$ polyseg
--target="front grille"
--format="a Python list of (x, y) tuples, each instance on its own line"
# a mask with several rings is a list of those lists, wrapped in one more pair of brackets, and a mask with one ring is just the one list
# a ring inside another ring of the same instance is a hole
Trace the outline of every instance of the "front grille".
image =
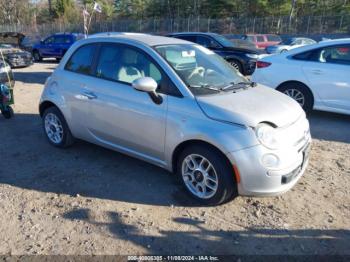
[(281, 177), (281, 184), (286, 184), (290, 182), (296, 178), (300, 173), (303, 169), (309, 158), (309, 154), (311, 145), (312, 144), (308, 141), (301, 150), (303, 154), (303, 159), (302, 164), (289, 173)]
[(299, 166), (291, 172), (289, 174), (282, 176), (281, 180), (281, 184), (286, 184), (290, 182), (295, 178), (296, 178), (301, 171), (302, 170), (302, 166), (301, 165)]

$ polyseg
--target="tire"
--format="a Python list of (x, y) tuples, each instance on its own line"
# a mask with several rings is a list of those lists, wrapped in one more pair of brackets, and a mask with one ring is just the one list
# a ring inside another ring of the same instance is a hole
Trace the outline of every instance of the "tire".
[(64, 117), (60, 111), (57, 107), (50, 107), (44, 111), (42, 119), (43, 129), (46, 136), (50, 144), (56, 147), (65, 148), (71, 146), (74, 142), (74, 138), (68, 126)]
[(35, 62), (41, 62), (42, 60), (42, 58), (39, 52), (40, 51), (34, 50), (33, 53), (33, 57)]
[[(223, 156), (221, 152), (208, 146), (196, 145), (185, 148), (180, 154), (177, 163), (177, 174), (183, 183), (183, 185), (188, 193), (194, 198), (202, 204), (207, 205), (218, 205), (227, 202), (237, 195), (237, 188), (234, 177), (233, 169), (231, 165)], [(193, 166), (193, 171), (191, 172), (191, 176), (185, 175), (190, 171), (188, 163), (191, 163), (190, 158), (191, 156), (196, 161), (201, 162), (201, 159), (205, 159), (202, 165), (198, 165), (196, 169)], [(217, 190), (212, 190), (205, 186), (205, 189), (207, 196), (204, 197), (203, 183), (206, 183)], [(203, 170), (209, 167), (209, 162), (212, 167), (208, 169), (208, 172), (201, 173), (199, 170)], [(213, 179), (217, 181), (216, 187), (212, 180)], [(197, 187), (202, 188), (202, 192), (195, 188)], [(208, 174), (211, 179), (208, 181)], [(198, 194), (203, 194), (202, 197)]]
[(242, 66), (240, 62), (236, 60), (232, 60), (228, 61), (232, 67), (233, 67), (242, 74), (243, 74), (243, 71)]
[(9, 119), (13, 117), (14, 116), (14, 112), (11, 106), (7, 106), (6, 109), (1, 112), (2, 114), (5, 119)]
[(289, 51), (286, 49), (284, 49), (279, 52), (282, 53)]
[[(313, 108), (314, 99), (312, 94), (308, 87), (301, 83), (295, 82), (292, 82), (281, 85), (277, 90), (289, 96), (299, 103), (306, 113), (309, 113)], [(302, 96), (304, 98), (298, 100), (297, 98)]]

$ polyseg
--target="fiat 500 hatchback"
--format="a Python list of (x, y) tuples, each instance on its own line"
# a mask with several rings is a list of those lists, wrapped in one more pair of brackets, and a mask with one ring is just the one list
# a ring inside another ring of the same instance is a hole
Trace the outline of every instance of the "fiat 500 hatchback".
[(59, 65), (52, 75), (46, 82), (39, 108), (43, 121), (43, 128), (49, 142), (56, 147), (66, 147), (72, 144), (76, 137), (109, 148), (152, 163), (175, 173), (182, 179), (184, 186), (190, 194), (204, 204), (213, 205), (222, 203), (231, 199), (238, 194), (245, 195), (273, 195), (284, 192), (292, 187), (303, 174), (308, 162), (309, 145), (311, 140), (308, 122), (302, 109), (293, 99), (274, 90), (250, 82), (222, 58), (202, 46), (179, 39), (139, 34), (106, 33), (93, 36), (76, 43), (69, 49)]

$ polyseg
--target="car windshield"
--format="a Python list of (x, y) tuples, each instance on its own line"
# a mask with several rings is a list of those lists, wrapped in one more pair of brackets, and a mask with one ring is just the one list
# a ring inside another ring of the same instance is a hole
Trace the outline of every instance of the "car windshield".
[(210, 50), (199, 45), (185, 44), (176, 44), (174, 45), (166, 45), (156, 46), (155, 48), (160, 55), (171, 65), (180, 77), (195, 95), (208, 94), (215, 93), (223, 91), (230, 90), (232, 86), (249, 84), (249, 81), (222, 58)]
[(282, 45), (289, 45), (293, 44), (296, 40), (295, 38), (291, 38), (287, 39), (281, 42)]

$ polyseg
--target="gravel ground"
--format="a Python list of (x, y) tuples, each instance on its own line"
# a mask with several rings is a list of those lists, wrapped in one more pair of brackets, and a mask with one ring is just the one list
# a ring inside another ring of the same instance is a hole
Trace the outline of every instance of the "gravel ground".
[(112, 151), (83, 142), (77, 142), (73, 147), (63, 150), (50, 146), (43, 135), (38, 110), (38, 103), (44, 82), (57, 64), (41, 63), (27, 68), (14, 70), (16, 79), (15, 96), (15, 118), (7, 121), (0, 116), (0, 254), (143, 254), (147, 253), (170, 254), (329, 254), (350, 255), (350, 116), (316, 112), (310, 114), (310, 120), (313, 139), (310, 164), (305, 174), (293, 189), (281, 196), (264, 198), (238, 197), (229, 203), (216, 207), (199, 207), (189, 199), (173, 175), (157, 167)]

